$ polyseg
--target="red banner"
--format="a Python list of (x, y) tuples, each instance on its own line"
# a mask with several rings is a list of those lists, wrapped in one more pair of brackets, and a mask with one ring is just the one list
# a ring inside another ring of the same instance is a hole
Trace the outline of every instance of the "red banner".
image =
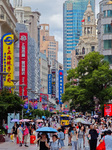
[[(19, 40), (20, 53), (18, 54), (20, 54), (19, 57), (19, 85), (25, 84), (26, 85), (23, 89), (23, 95), (26, 96), (27, 96), (27, 89), (26, 91), (27, 87), (27, 83), (28, 85), (27, 81), (27, 77), (28, 63), (28, 34), (26, 33), (20, 33)], [(19, 95), (22, 96), (22, 88), (20, 85), (19, 90)]]
[(104, 107), (104, 116), (108, 116), (106, 115), (111, 116), (112, 116), (112, 104), (105, 104)]

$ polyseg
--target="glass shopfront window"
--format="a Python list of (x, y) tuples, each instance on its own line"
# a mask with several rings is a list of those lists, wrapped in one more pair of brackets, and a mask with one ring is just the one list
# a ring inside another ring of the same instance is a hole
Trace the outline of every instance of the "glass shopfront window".
[(112, 10), (108, 10), (107, 12), (107, 16), (110, 17), (112, 16)]
[(111, 24), (107, 24), (105, 25), (104, 26), (104, 34), (108, 33), (112, 33), (112, 28)]
[(104, 49), (112, 49), (112, 40), (104, 40)]

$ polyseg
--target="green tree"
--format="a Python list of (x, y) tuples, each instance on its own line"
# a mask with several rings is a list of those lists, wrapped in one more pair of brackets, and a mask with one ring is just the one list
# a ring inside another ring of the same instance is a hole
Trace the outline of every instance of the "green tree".
[[(99, 103), (103, 108), (104, 103), (108, 103), (108, 101), (112, 99), (112, 69), (110, 69), (109, 64), (108, 62), (104, 60), (104, 56), (99, 54), (98, 52), (91, 52), (82, 59), (79, 62), (77, 68), (69, 70), (68, 73), (68, 77), (67, 75), (68, 82), (65, 86), (65, 92), (62, 96), (62, 98), (63, 102), (72, 100), (72, 102), (76, 108), (77, 109), (84, 112), (88, 110), (89, 111), (94, 110), (95, 103), (94, 101), (94, 97), (95, 97), (99, 99)], [(78, 81), (74, 81), (74, 79), (78, 79)], [(76, 83), (77, 85), (77, 86), (75, 85)]]
[(0, 96), (0, 116), (1, 114), (0, 120), (5, 119), (7, 118), (7, 114), (10, 113), (15, 113), (13, 112), (17, 113), (21, 111), (22, 110), (22, 106), (24, 103), (21, 99), (17, 94), (17, 93), (12, 94), (12, 93), (9, 92), (9, 90), (5, 89), (1, 91)]

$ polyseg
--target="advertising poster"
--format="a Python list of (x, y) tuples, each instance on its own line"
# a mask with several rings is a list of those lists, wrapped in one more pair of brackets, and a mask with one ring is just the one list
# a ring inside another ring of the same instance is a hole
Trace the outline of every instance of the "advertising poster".
[(1, 62), (2, 66), (1, 71), (6, 72), (9, 74), (2, 80), (4, 80), (3, 83), (5, 87), (14, 87), (14, 85), (12, 81), (14, 78), (14, 35), (10, 34), (12, 33), (8, 33), (6, 34), (2, 37), (1, 44), (1, 56), (4, 56), (2, 57), (1, 58)]
[(51, 70), (52, 76), (52, 92), (51, 96), (52, 98), (56, 98), (56, 70), (54, 69)]
[[(26, 96), (27, 96), (27, 83), (28, 85), (27, 81), (27, 77), (28, 63), (28, 34), (26, 33), (20, 33), (19, 38), (20, 51), (19, 64), (20, 67), (19, 70), (20, 68), (19, 73), (19, 85), (25, 84), (26, 86), (25, 86), (23, 91), (25, 92), (23, 92), (25, 97)], [(19, 87), (19, 93), (21, 97), (22, 95), (22, 87)]]
[(62, 104), (62, 99), (61, 98), (64, 91), (64, 77), (63, 70), (59, 70), (59, 104)]
[[(7, 121), (9, 129), (8, 128), (8, 133), (11, 133), (12, 127), (14, 126), (14, 122), (10, 122), (14, 119), (19, 119), (17, 120), (21, 119), (18, 117), (20, 117), (18, 112), (18, 114), (10, 113), (8, 113), (8, 116)], [(19, 122), (18, 123), (19, 125)]]
[(104, 116), (108, 116), (106, 115), (111, 116), (112, 116), (112, 104), (104, 104)]
[(52, 74), (48, 74), (48, 94), (51, 94), (52, 92)]

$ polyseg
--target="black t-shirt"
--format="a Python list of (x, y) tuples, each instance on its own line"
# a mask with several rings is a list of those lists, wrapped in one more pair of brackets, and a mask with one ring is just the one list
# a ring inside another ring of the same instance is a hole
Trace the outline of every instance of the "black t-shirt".
[(45, 142), (41, 141), (40, 142), (40, 150), (48, 150), (48, 147), (46, 147)]
[(64, 134), (65, 127), (63, 126), (61, 126), (62, 131)]
[(17, 134), (17, 128), (19, 127), (15, 126), (17, 127), (13, 126), (13, 134)]
[(91, 140), (96, 140), (98, 136), (98, 135), (97, 131), (94, 129), (90, 129), (89, 133), (91, 136)]

